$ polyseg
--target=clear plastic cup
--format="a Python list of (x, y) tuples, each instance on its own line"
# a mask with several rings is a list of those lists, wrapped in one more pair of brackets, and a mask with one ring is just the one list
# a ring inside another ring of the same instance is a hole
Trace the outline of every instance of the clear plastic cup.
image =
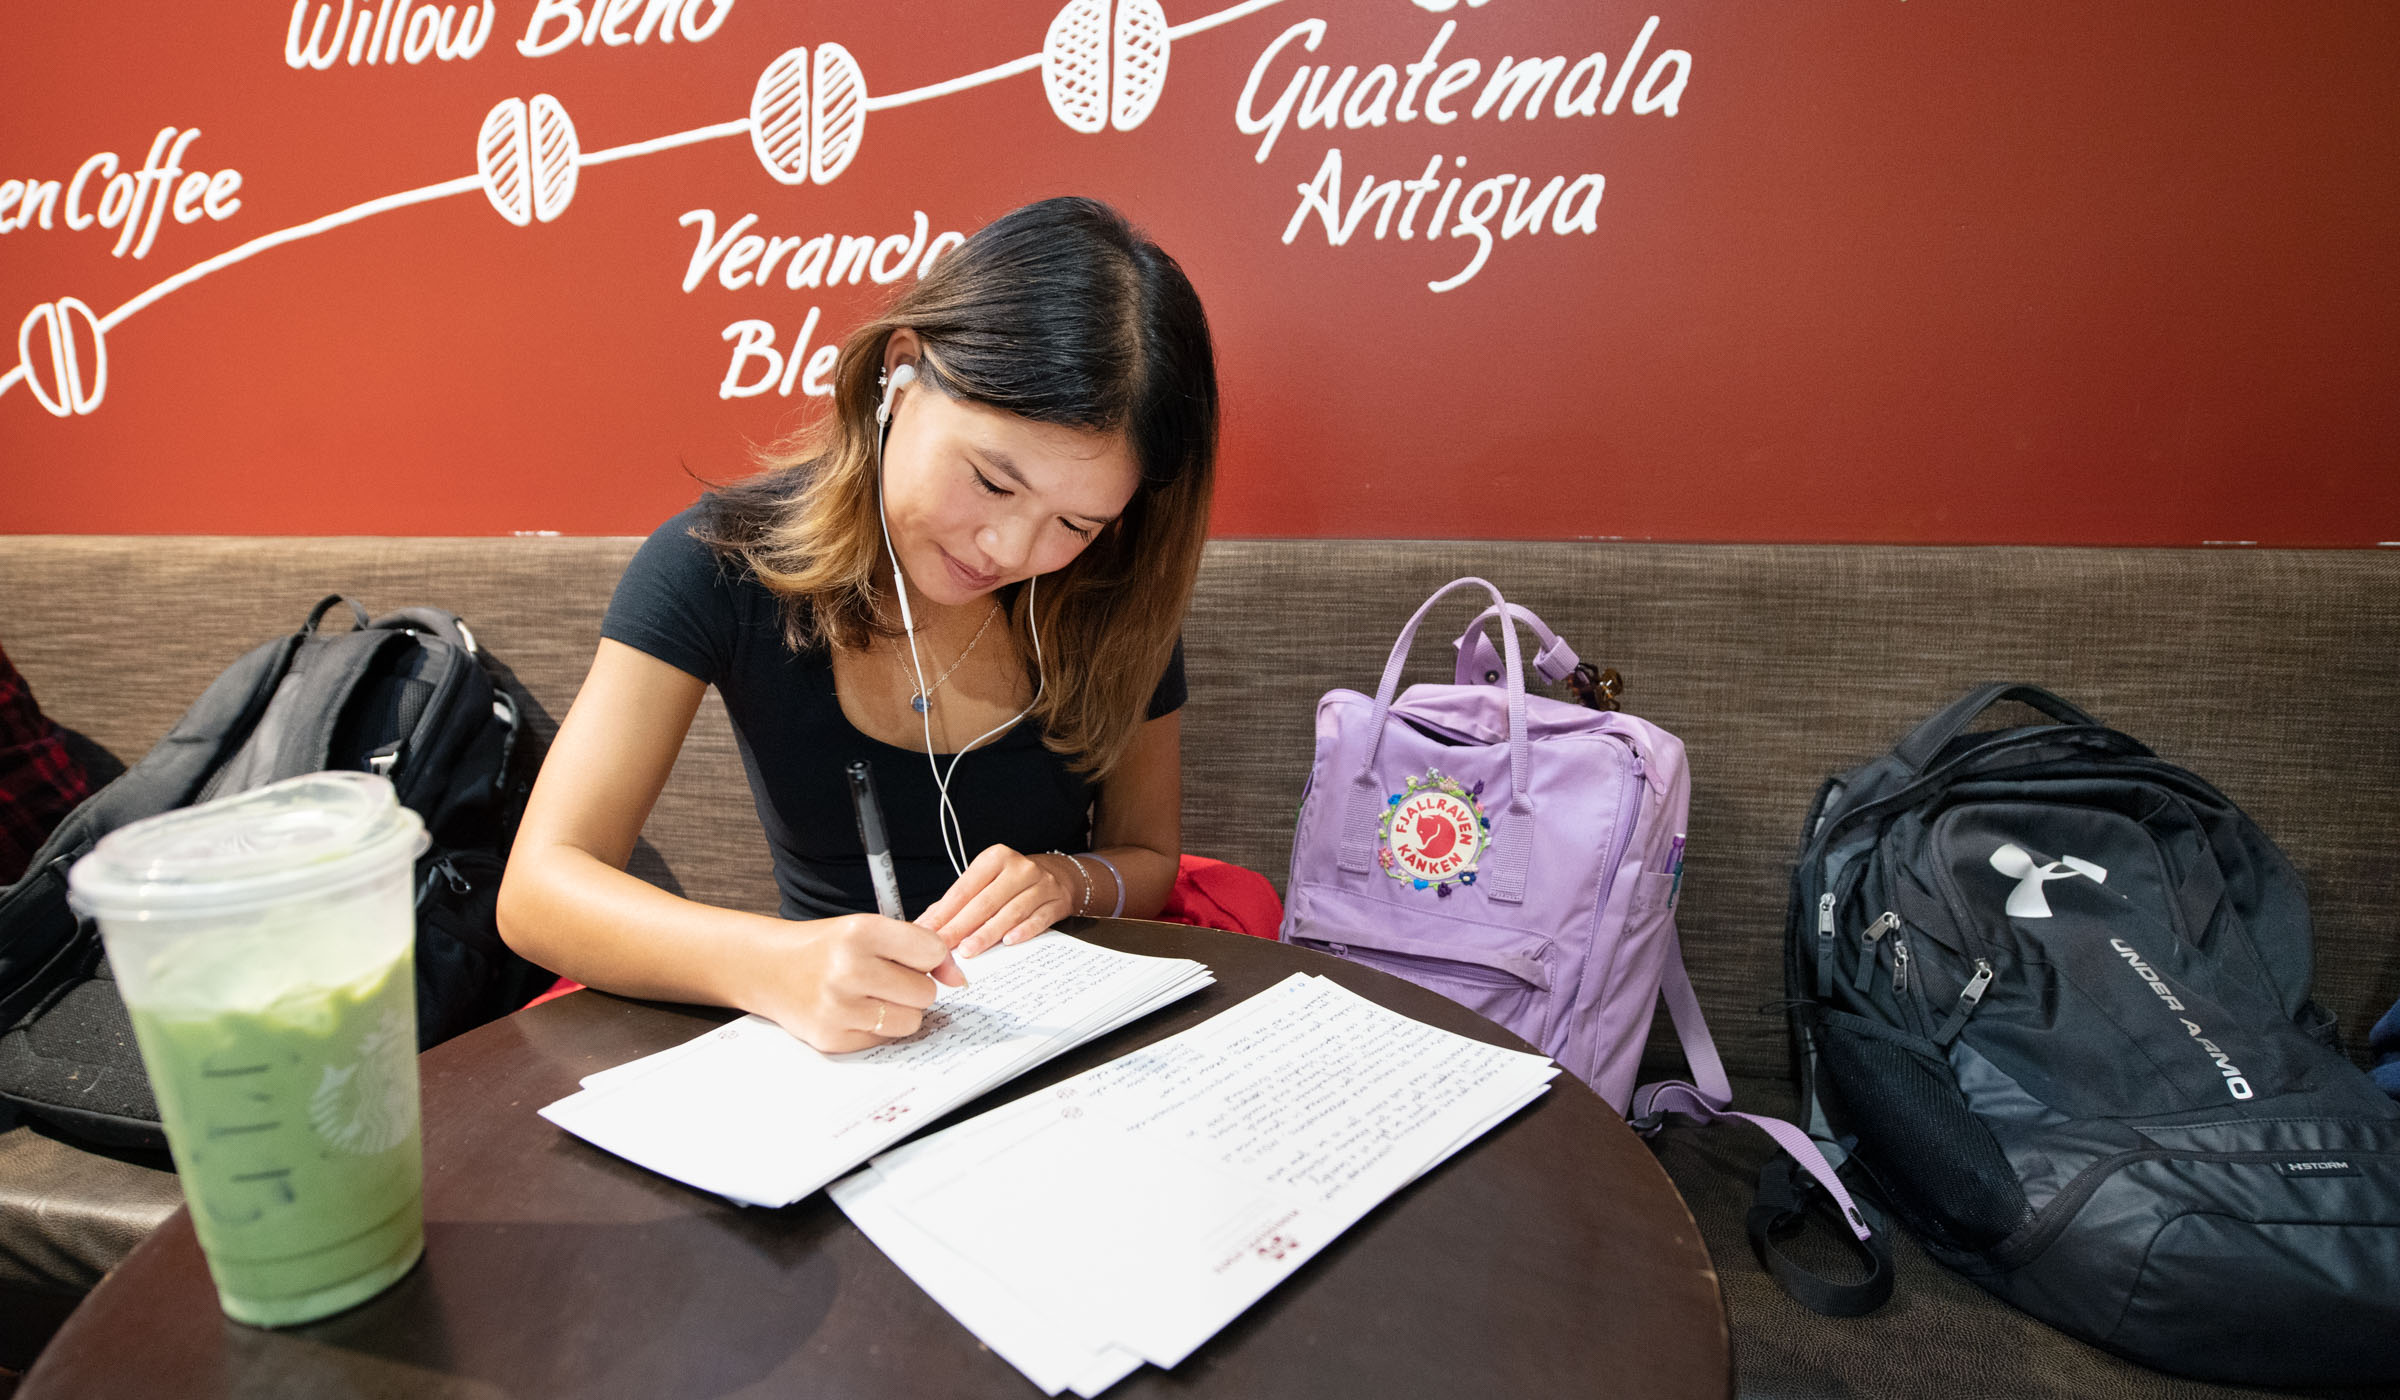
[(74, 906), (96, 918), (134, 1029), (193, 1221), (225, 1314), (243, 1322), (274, 1327), (311, 1321), (369, 1299), (408, 1271), (422, 1252), (422, 1164), (415, 1029), (413, 863), (427, 842), (419, 816), (399, 804), (388, 780), (364, 773), (323, 773), (296, 778), (131, 824), (106, 837), (69, 872)]

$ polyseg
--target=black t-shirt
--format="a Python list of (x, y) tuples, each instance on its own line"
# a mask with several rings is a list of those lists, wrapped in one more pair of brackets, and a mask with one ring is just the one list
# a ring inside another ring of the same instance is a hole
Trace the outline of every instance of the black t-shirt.
[[(955, 881), (936, 827), (936, 787), (926, 755), (881, 742), (857, 731), (840, 709), (830, 655), (820, 648), (796, 653), (784, 643), (781, 604), (763, 584), (689, 534), (710, 506), (706, 498), (660, 526), (639, 549), (616, 588), (601, 632), (715, 686), (723, 697), (771, 852), (785, 918), (811, 918), (876, 908), (846, 777), (849, 763), (868, 759), (886, 818), (905, 910), (914, 917)], [(969, 857), (996, 843), (1027, 853), (1088, 848), (1095, 785), (1043, 745), (1041, 726), (1030, 718), (960, 759), (949, 781), (950, 800), (964, 831)], [(1151, 719), (1179, 709), (1187, 696), (1180, 643), (1147, 709)]]

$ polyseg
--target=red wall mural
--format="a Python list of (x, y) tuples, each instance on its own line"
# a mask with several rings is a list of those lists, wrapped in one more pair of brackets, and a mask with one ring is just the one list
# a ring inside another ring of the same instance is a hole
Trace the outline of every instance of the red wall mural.
[(1528, 0), (879, 0), (306, 0), (226, 6), (110, 0), (0, 9), (0, 331), (0, 530), (234, 533), (639, 533), (821, 410), (833, 345), (852, 324), (981, 222), (1030, 198), (1080, 191), (1117, 203), (1185, 263), (1213, 315), (1228, 404), (1218, 534), (2378, 546), (2400, 531), (2400, 8), (2378, 0), (2115, 0), (1545, 3)]

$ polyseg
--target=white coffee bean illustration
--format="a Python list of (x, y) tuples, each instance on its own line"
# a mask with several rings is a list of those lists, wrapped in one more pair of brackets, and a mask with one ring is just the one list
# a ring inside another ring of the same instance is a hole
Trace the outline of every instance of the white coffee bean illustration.
[(1170, 48), (1169, 28), (1156, 0), (1070, 0), (1050, 24), (1041, 53), (1044, 88), (1054, 112), (1070, 129), (1089, 134), (1111, 127), (1123, 131), (1138, 127), (1155, 107), (1164, 84)]
[(554, 220), (570, 203), (577, 181), (579, 149), (574, 128), (560, 101), (548, 94), (538, 94), (529, 101), (508, 97), (488, 111), (477, 138), (478, 167), (488, 199), (502, 216), (519, 227)]
[(805, 46), (789, 49), (767, 65), (755, 85), (748, 113), (752, 147), (769, 174), (782, 184), (827, 183), (838, 177), (854, 158), (862, 140), (868, 98), (864, 78), (853, 56), (840, 45), (826, 42), (812, 52)]
[[(17, 342), (26, 385), (45, 410), (58, 417), (90, 414), (103, 400), (107, 377), (106, 337), (93, 311), (79, 299), (70, 296), (36, 306), (22, 321)], [(88, 359), (81, 343), (89, 341)], [(37, 326), (41, 332), (37, 355)]]

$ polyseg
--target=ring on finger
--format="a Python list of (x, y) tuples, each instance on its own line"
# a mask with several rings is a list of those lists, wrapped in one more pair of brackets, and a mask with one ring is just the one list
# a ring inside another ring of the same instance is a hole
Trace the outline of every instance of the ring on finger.
[(873, 1033), (879, 1036), (882, 1034), (886, 1016), (889, 1008), (887, 1003), (879, 1003), (877, 1017), (873, 1029)]

